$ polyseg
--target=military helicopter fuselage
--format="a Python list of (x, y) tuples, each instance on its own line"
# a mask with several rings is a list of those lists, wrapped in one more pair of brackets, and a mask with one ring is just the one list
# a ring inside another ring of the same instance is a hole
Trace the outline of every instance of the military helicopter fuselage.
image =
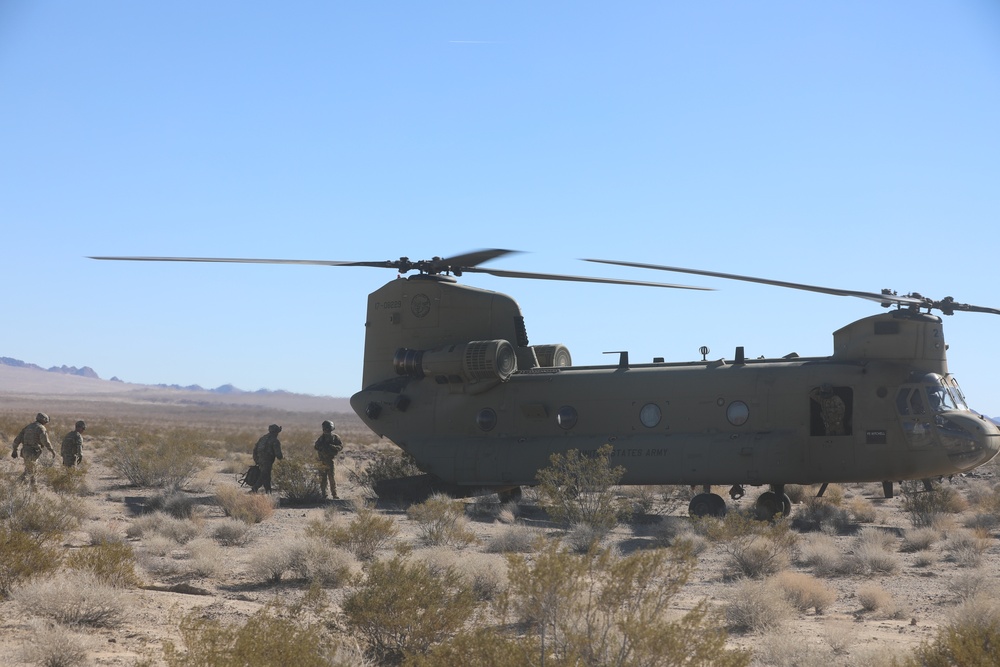
[(538, 471), (550, 465), (552, 456), (575, 450), (585, 455), (611, 445), (611, 462), (624, 468), (622, 484), (681, 484), (704, 487), (688, 505), (691, 515), (725, 514), (725, 502), (710, 486), (731, 484), (730, 497), (741, 497), (744, 485), (769, 485), (756, 499), (757, 514), (765, 518), (791, 511), (785, 485), (838, 482), (881, 482), (888, 497), (894, 481), (933, 478), (965, 472), (992, 459), (1000, 448), (1000, 430), (992, 421), (970, 408), (948, 368), (942, 319), (932, 313), (978, 312), (1000, 315), (1000, 309), (892, 292), (862, 292), (701, 270), (613, 260), (586, 260), (598, 263), (722, 278), (874, 301), (891, 310), (853, 322), (833, 333), (833, 353), (826, 357), (747, 358), (739, 347), (730, 359), (636, 363), (621, 351), (615, 364), (573, 367), (570, 351), (561, 344), (530, 345), (521, 309), (510, 296), (459, 284), (452, 275), (485, 273), (500, 277), (684, 289), (706, 288), (623, 279), (500, 270), (480, 266), (514, 251), (487, 249), (445, 258), (356, 261), (169, 257), (94, 257), (107, 260), (315, 265), (387, 268), (416, 276), (395, 279), (368, 296), (362, 389), (351, 398), (351, 406), (373, 431), (411, 454), (430, 482), (456, 494), (489, 489), (508, 495), (536, 482)]
[(612, 464), (625, 467), (622, 484), (769, 485), (778, 492), (787, 484), (924, 479), (969, 471), (994, 457), (1000, 448), (1000, 431), (992, 421), (969, 409), (955, 379), (949, 373), (941, 317), (911, 310), (893, 310), (859, 320), (835, 332), (832, 356), (746, 359), (738, 347), (731, 358), (672, 363), (634, 363), (621, 351), (615, 364), (572, 367), (569, 351), (560, 344), (529, 346), (524, 320), (516, 302), (507, 295), (462, 285), (443, 275), (420, 275), (394, 280), (368, 296), (363, 388), (351, 398), (352, 407), (371, 429), (412, 455), (422, 470), (456, 487), (501, 489), (535, 484), (538, 470), (549, 465), (551, 454), (576, 450), (585, 454), (610, 443)]

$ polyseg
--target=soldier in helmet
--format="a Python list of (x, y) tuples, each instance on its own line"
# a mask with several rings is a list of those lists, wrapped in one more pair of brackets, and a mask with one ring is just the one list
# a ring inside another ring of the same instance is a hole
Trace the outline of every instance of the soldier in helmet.
[(845, 421), (846, 413), (846, 407), (843, 399), (834, 392), (832, 385), (825, 383), (811, 391), (810, 397), (819, 407), (823, 428), (822, 435), (833, 436), (847, 435), (847, 426)]
[(341, 439), (334, 433), (335, 425), (331, 420), (325, 420), (321, 425), (323, 433), (315, 443), (315, 448), (318, 454), (320, 483), (324, 500), (327, 496), (327, 486), (329, 482), (330, 496), (334, 499), (338, 499), (334, 471), (334, 457), (342, 451), (343, 447)]
[(38, 413), (34, 422), (27, 425), (19, 432), (13, 442), (12, 457), (18, 458), (18, 446), (21, 445), (21, 454), (24, 464), (24, 471), (19, 480), (23, 482), (29, 480), (32, 487), (35, 487), (35, 463), (41, 455), (43, 447), (49, 450), (54, 458), (55, 454), (49, 441), (45, 425), (50, 421), (46, 413)]
[(266, 493), (272, 493), (271, 476), (274, 460), (283, 458), (280, 442), (277, 437), (282, 429), (279, 425), (271, 424), (268, 428), (268, 433), (258, 440), (253, 451), (253, 462), (260, 467), (260, 478), (252, 487), (252, 491), (256, 492), (262, 484)]
[(61, 454), (64, 467), (72, 467), (82, 463), (82, 454), (83, 434), (86, 428), (85, 422), (81, 420), (76, 422), (74, 430), (68, 432), (64, 436), (61, 442)]

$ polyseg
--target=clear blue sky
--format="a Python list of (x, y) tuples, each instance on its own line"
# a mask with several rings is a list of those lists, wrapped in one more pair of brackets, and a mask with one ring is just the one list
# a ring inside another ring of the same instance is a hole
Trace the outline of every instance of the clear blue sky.
[[(86, 255), (218, 256), (345, 260), (425, 258), (493, 247), (527, 251), (491, 265), (501, 269), (610, 276), (709, 286), (717, 292), (695, 292), (512, 280), (466, 275), (464, 282), (514, 295), (524, 311), (531, 342), (568, 344), (576, 363), (613, 363), (603, 351), (628, 349), (634, 360), (692, 360), (701, 344), (727, 359), (740, 344), (749, 356), (830, 355), (834, 329), (880, 309), (868, 301), (581, 263), (582, 256), (676, 265), (867, 291), (887, 288), (1000, 308), (995, 243), (1000, 206), (1000, 4), (989, 0), (848, 2), (301, 2), (4, 0), (0, 5), (0, 202), (4, 279), (0, 354), (43, 365), (83, 365), (130, 382), (222, 385), (348, 396), (360, 387), (366, 295), (395, 274), (368, 268), (96, 262)], [(1000, 316), (960, 313), (945, 322), (952, 368), (975, 408), (1000, 415)]]

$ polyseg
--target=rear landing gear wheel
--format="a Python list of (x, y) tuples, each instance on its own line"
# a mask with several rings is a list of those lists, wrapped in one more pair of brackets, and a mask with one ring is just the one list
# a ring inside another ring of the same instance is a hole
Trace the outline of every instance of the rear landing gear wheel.
[(791, 509), (791, 502), (787, 495), (783, 493), (779, 494), (771, 491), (768, 491), (761, 494), (757, 499), (755, 509), (757, 518), (762, 521), (770, 521), (778, 514), (785, 516), (789, 516)]
[(713, 516), (721, 518), (726, 515), (727, 508), (724, 499), (719, 495), (712, 493), (699, 493), (689, 502), (689, 515), (693, 517)]

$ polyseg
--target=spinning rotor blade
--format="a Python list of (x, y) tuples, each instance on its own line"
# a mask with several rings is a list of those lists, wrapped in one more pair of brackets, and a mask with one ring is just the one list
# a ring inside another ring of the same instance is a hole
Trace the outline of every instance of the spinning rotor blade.
[(915, 293), (908, 295), (898, 295), (888, 290), (884, 290), (880, 293), (838, 289), (818, 286), (710, 271), (614, 260), (587, 259), (583, 261), (607, 264), (708, 276), (803, 290), (839, 296), (851, 296), (878, 302), (885, 308), (893, 304), (913, 308), (924, 308), (941, 310), (944, 315), (952, 315), (956, 310), (1000, 314), (1000, 309), (958, 303), (951, 297), (936, 301)]
[(519, 251), (496, 249), (486, 249), (445, 258), (435, 257), (430, 260), (411, 261), (405, 256), (398, 260), (372, 261), (297, 260), (291, 259), (235, 258), (158, 257), (142, 256), (92, 256), (91, 259), (102, 260), (179, 262), (281, 264), (337, 266), (359, 266), (395, 269), (401, 273), (415, 269), (428, 274), (453, 273), (458, 276), (464, 273), (484, 273), (500, 277), (626, 285), (714, 291), (709, 288), (631, 280), (523, 272), (478, 268), (479, 264)]

